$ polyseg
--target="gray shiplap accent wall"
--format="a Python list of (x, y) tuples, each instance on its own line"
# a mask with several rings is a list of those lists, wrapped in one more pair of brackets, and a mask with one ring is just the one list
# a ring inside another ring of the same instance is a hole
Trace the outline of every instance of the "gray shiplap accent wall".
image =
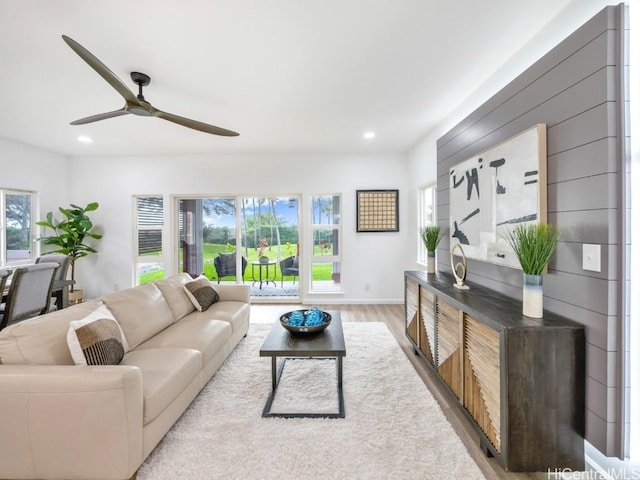
[[(625, 181), (624, 155), (625, 129), (620, 113), (624, 108), (624, 93), (621, 82), (625, 69), (620, 57), (625, 29), (619, 27), (619, 21), (624, 18), (624, 5), (604, 9), (437, 141), (438, 176), (437, 199), (438, 222), (444, 234), (437, 256), (439, 270), (451, 272), (449, 261), (449, 168), (539, 123), (547, 123), (547, 220), (561, 228), (563, 239), (544, 279), (545, 308), (586, 325), (587, 336), (586, 439), (607, 456), (623, 455), (621, 400), (624, 390), (620, 375), (625, 346), (621, 343), (624, 317), (620, 302), (621, 292), (625, 287), (623, 268), (625, 238), (621, 238), (624, 205), (620, 187)], [(469, 259), (469, 281), (485, 285), (518, 300), (522, 299), (522, 271)], [(582, 271), (582, 247), (584, 243), (601, 244), (602, 272)]]

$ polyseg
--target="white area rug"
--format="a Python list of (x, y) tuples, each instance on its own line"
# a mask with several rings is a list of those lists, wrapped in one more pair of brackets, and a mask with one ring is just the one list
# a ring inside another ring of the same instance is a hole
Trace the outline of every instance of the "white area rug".
[[(344, 359), (344, 387), (346, 419), (300, 419), (262, 418), (261, 414), (271, 387), (271, 358), (259, 356), (259, 349), (271, 326), (264, 324), (252, 324), (248, 334), (139, 470), (137, 480), (212, 479), (309, 480), (350, 479), (480, 479), (484, 477), (384, 323), (343, 323), (347, 355)], [(337, 412), (335, 360), (295, 360), (287, 362), (272, 412), (307, 407)]]

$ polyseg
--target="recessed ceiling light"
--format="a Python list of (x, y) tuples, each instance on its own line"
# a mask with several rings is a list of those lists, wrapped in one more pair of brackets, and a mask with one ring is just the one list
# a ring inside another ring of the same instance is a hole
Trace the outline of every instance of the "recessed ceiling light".
[(90, 137), (83, 135), (81, 135), (77, 137), (77, 141), (81, 143), (89, 144), (92, 143), (92, 139)]
[(375, 132), (369, 131), (368, 131), (363, 134), (363, 138), (368, 139), (373, 139), (375, 136)]

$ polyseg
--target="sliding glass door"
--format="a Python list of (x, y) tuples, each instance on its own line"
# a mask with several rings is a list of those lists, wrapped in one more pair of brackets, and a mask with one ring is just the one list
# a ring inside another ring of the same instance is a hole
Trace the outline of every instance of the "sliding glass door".
[(194, 277), (203, 274), (209, 279), (235, 283), (242, 278), (242, 264), (236, 269), (237, 228), (236, 223), (236, 202), (235, 198), (215, 197), (209, 198), (183, 198), (178, 200), (178, 232), (179, 272), (187, 272)]
[(229, 197), (176, 198), (177, 217), (175, 221), (177, 228), (179, 272), (186, 272), (193, 276), (204, 275), (211, 280), (221, 283), (244, 283), (250, 285), (252, 297), (276, 297), (299, 298), (300, 250), (299, 233), (299, 200), (298, 196), (276, 197), (239, 196)]
[(288, 197), (243, 197), (241, 208), (242, 251), (248, 265), (245, 277), (252, 284), (252, 297), (299, 297), (300, 251), (299, 230), (299, 199), (296, 195)]

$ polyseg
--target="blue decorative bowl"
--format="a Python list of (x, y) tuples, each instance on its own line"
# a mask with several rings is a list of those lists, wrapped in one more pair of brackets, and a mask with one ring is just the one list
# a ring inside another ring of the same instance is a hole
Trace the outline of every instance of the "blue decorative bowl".
[(281, 325), (290, 332), (296, 334), (309, 334), (321, 332), (330, 324), (332, 318), (330, 314), (315, 307), (304, 310), (297, 310), (283, 314), (280, 318)]

